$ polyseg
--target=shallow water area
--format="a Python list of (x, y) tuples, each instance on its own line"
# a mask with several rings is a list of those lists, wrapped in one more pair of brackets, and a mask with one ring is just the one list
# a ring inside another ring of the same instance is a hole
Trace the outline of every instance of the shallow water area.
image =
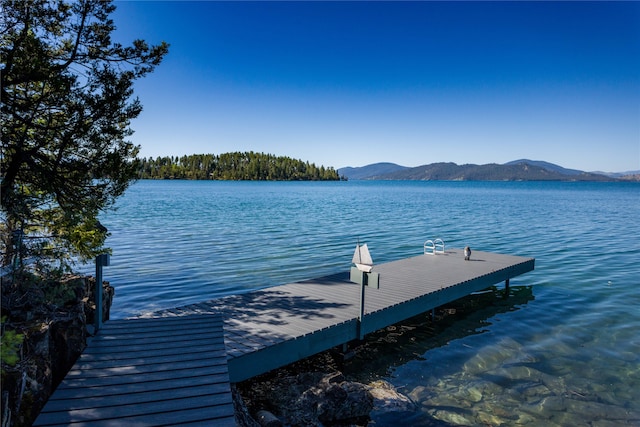
[(407, 324), (404, 332), (372, 346), (348, 373), (364, 380), (386, 379), (416, 402), (416, 411), (373, 416), (374, 425), (587, 425), (591, 426), (640, 425), (640, 265), (637, 261), (640, 251), (640, 185), (632, 183), (475, 182), (364, 182), (304, 183), (157, 181), (140, 181), (132, 186), (118, 204), (119, 209), (100, 218), (112, 234), (106, 243), (113, 248), (112, 265), (104, 270), (105, 278), (117, 289), (111, 317), (119, 318), (348, 270), (356, 240), (367, 243), (376, 264), (419, 254), (426, 239), (443, 238), (447, 246), (536, 257), (536, 270), (511, 280), (511, 296), (503, 300), (500, 286), (470, 305), (456, 305), (457, 314), (435, 323)]

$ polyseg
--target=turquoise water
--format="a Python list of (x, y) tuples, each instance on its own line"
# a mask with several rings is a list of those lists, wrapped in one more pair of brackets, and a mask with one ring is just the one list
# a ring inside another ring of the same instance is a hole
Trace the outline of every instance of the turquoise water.
[(414, 400), (416, 407), (412, 412), (374, 416), (375, 425), (507, 425), (590, 426), (640, 425), (640, 185), (631, 183), (448, 182), (354, 182), (310, 183), (142, 181), (132, 186), (118, 204), (118, 210), (100, 219), (112, 234), (107, 243), (113, 250), (112, 263), (103, 273), (117, 291), (111, 318), (119, 318), (347, 270), (356, 240), (368, 243), (374, 262), (384, 262), (419, 254), (426, 239), (443, 238), (449, 248), (468, 245), (479, 250), (536, 257), (536, 270), (511, 280), (512, 296), (505, 301), (498, 290), (474, 302), (474, 310), (458, 310), (458, 316), (434, 326), (427, 323), (402, 327), (410, 332), (381, 344), (372, 343), (358, 360), (354, 374), (366, 379), (386, 379)]

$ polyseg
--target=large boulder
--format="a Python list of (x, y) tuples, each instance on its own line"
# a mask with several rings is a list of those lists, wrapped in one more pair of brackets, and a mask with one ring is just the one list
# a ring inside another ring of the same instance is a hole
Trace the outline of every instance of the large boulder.
[(323, 424), (331, 424), (366, 417), (373, 408), (373, 398), (368, 389), (364, 384), (346, 381), (341, 374), (332, 374), (322, 377), (317, 384), (313, 385), (301, 395), (294, 406), (300, 409), (299, 413), (307, 418), (311, 417), (314, 422), (316, 418)]
[(304, 372), (298, 374), (279, 376), (263, 382), (253, 382), (248, 400), (253, 410), (254, 417), (263, 410), (267, 410), (277, 416), (284, 425), (293, 426), (327, 426), (352, 422), (367, 419), (370, 412), (373, 408), (373, 398), (367, 386), (363, 384), (346, 380), (342, 374), (338, 372), (329, 373), (319, 372)]

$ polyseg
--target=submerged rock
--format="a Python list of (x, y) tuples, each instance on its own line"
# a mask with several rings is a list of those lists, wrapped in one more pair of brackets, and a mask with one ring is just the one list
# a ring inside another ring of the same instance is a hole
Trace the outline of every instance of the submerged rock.
[(480, 374), (484, 372), (496, 369), (504, 365), (507, 360), (517, 360), (522, 351), (522, 346), (514, 340), (509, 338), (506, 338), (496, 345), (488, 346), (483, 348), (474, 356), (465, 363), (463, 369), (467, 374), (476, 375)]
[(461, 426), (472, 426), (476, 425), (475, 420), (469, 415), (464, 414), (447, 410), (443, 410), (435, 410), (432, 414), (434, 418), (439, 420), (444, 421), (452, 425)]
[(265, 410), (262, 410), (257, 412), (257, 420), (261, 427), (282, 427), (283, 425), (282, 423), (275, 415), (270, 412)]
[(347, 381), (340, 372), (327, 373), (319, 372), (305, 372), (295, 375), (290, 375), (272, 378), (261, 382), (253, 381), (250, 388), (244, 390), (243, 397), (249, 409), (254, 411), (254, 418), (259, 418), (258, 412), (266, 410), (276, 416), (284, 425), (295, 426), (324, 426), (356, 422), (363, 419), (367, 419), (374, 406), (374, 399), (366, 385), (357, 382)]
[(368, 385), (369, 391), (373, 398), (373, 409), (374, 413), (414, 411), (417, 407), (410, 398), (398, 392), (392, 385), (385, 381), (380, 380), (371, 383)]

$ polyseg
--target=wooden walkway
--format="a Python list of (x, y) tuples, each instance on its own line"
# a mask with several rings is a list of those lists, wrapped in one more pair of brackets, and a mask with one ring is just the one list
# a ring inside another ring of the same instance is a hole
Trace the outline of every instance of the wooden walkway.
[(213, 300), (157, 313), (158, 316), (177, 316), (212, 313), (221, 313), (224, 318), (224, 336), (231, 382), (239, 382), (339, 345), (358, 339), (360, 330), (365, 334), (418, 315), (472, 293), (505, 281), (534, 269), (535, 259), (477, 251), (473, 252), (471, 261), (465, 261), (461, 249), (448, 249), (445, 254), (419, 256), (374, 266), (374, 271), (380, 274), (380, 289), (366, 288), (364, 321), (359, 325), (360, 285), (350, 282), (347, 272), (331, 276), (279, 286)]
[(113, 320), (106, 323), (98, 335), (90, 340), (88, 346), (46, 404), (33, 426), (178, 426), (182, 425), (197, 426), (235, 426), (235, 422), (222, 329), (223, 323), (220, 315), (190, 316), (153, 319)]
[(359, 321), (361, 286), (350, 281), (348, 272), (321, 278), (273, 287), (159, 312), (145, 319), (109, 321), (88, 346), (44, 408), (34, 426), (85, 426), (235, 425), (234, 414), (229, 382), (239, 382), (356, 339), (360, 336), (401, 321), (534, 269), (535, 259), (475, 251), (471, 261), (464, 261), (462, 250), (454, 249), (443, 254), (418, 256), (374, 266), (374, 272), (379, 273), (379, 289), (366, 288), (363, 321)]

